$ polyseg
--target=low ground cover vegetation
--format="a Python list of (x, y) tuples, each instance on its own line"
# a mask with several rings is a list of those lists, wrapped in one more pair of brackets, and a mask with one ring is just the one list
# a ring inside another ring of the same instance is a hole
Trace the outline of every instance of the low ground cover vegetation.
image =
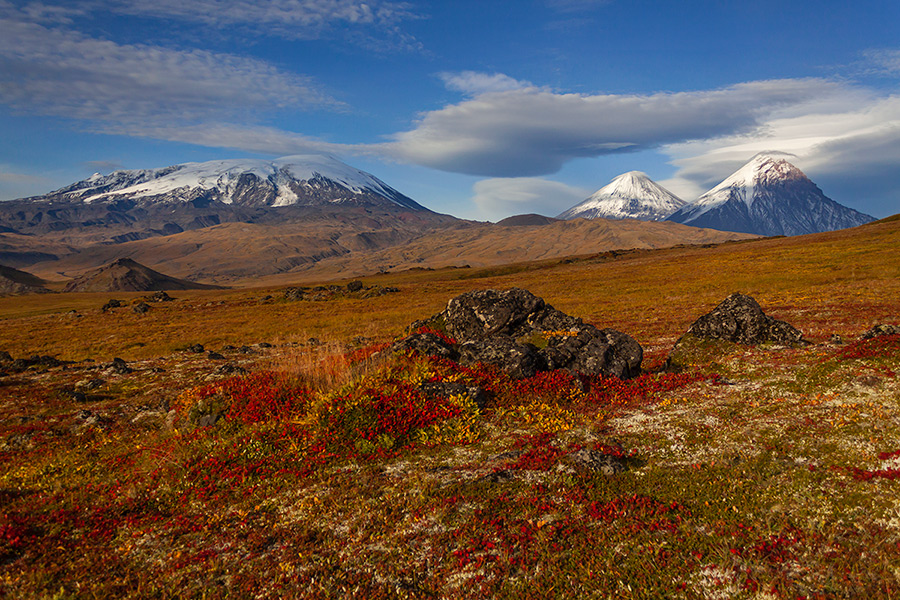
[[(7, 323), (27, 325), (8, 335), (10, 353), (0, 381), (0, 596), (30, 598), (485, 598), (892, 598), (900, 595), (900, 334), (859, 337), (875, 323), (900, 314), (894, 278), (883, 277), (857, 296), (857, 281), (835, 286), (830, 297), (810, 300), (801, 281), (777, 295), (777, 284), (757, 296), (765, 310), (803, 330), (809, 345), (745, 345), (714, 339), (680, 347), (678, 369), (662, 370), (677, 338), (731, 289), (705, 306), (674, 307), (656, 322), (626, 311), (621, 321), (584, 319), (632, 333), (645, 349), (644, 374), (627, 380), (551, 369), (518, 379), (494, 366), (390, 349), (390, 341), (407, 333), (392, 315), (369, 331), (315, 322), (321, 304), (256, 300), (261, 292), (241, 291), (216, 302), (201, 294), (152, 307), (143, 317), (124, 308), (101, 311), (105, 296), (78, 310), (88, 322), (156, 318), (144, 337), (131, 331), (138, 350), (83, 359), (91, 350), (68, 339), (33, 339), (31, 350), (49, 360), (28, 360), (28, 329), (39, 319), (75, 319), (65, 312), (8, 316)], [(266, 309), (283, 326), (284, 311), (299, 311), (316, 337), (232, 339), (220, 331), (190, 329), (192, 316), (206, 310), (223, 315)], [(453, 292), (480, 288), (485, 281), (400, 281), (388, 300), (408, 322), (437, 313)], [(332, 313), (379, 309), (386, 297), (329, 299)], [(182, 329), (177, 348), (151, 339), (161, 324)], [(486, 280), (494, 287), (528, 286), (527, 271)], [(629, 264), (638, 281), (661, 266)], [(585, 263), (579, 273), (604, 268), (601, 263)], [(670, 293), (660, 279), (656, 296)]]

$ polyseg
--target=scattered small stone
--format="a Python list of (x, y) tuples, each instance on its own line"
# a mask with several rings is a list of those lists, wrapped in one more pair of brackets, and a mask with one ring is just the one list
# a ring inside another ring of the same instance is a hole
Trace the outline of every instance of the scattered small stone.
[(155, 374), (167, 372), (164, 368), (160, 367), (152, 367), (147, 370), (151, 373), (155, 373)]
[(883, 384), (882, 379), (876, 376), (872, 375), (865, 375), (867, 376), (862, 376), (856, 379), (856, 383), (864, 387), (875, 388), (881, 388)]
[(218, 367), (215, 371), (216, 374), (230, 374), (245, 375), (249, 372), (242, 367), (235, 365), (231, 363), (227, 363)]
[(480, 478), (475, 481), (486, 481), (492, 483), (502, 483), (510, 481), (515, 477), (514, 473), (506, 469), (502, 469), (493, 472)]
[(887, 335), (900, 335), (900, 325), (884, 324), (877, 324), (862, 334), (861, 339), (870, 339), (876, 337)]
[(832, 334), (830, 337), (829, 341), (831, 344), (840, 345), (844, 343), (842, 336), (838, 334)]
[(77, 310), (73, 309), (74, 310), (71, 310), (66, 313), (69, 318), (82, 318), (83, 315), (79, 314)]
[(190, 346), (187, 349), (188, 352), (199, 354), (199, 353), (203, 353), (205, 350), (204, 346), (201, 344), (197, 343)]
[(139, 304), (135, 305), (132, 309), (134, 313), (141, 314), (145, 314), (150, 310), (150, 306), (144, 302), (140, 302)]
[(262, 304), (271, 302), (273, 300), (273, 296), (271, 295), (265, 295), (258, 300), (258, 303)]
[(260, 348), (271, 348), (273, 347), (272, 344), (265, 342), (261, 342), (256, 345)]
[(236, 350), (236, 347), (232, 345), (224, 345), (221, 350), (224, 351), (232, 351)]
[(200, 416), (196, 424), (200, 427), (208, 427), (213, 426), (221, 419), (221, 414), (217, 413)]
[(110, 299), (104, 304), (102, 308), (102, 312), (106, 312), (114, 308), (118, 308), (123, 306), (123, 302), (119, 300), (115, 299)]
[(351, 339), (353, 344), (360, 346), (368, 345), (373, 342), (372, 338), (367, 337), (358, 335)]
[(455, 396), (461, 396), (466, 397), (476, 404), (480, 411), (486, 407), (488, 400), (487, 392), (482, 388), (477, 386), (470, 386), (457, 382), (430, 381), (420, 384), (420, 390), (427, 395), (448, 398)]
[(127, 374), (133, 372), (131, 368), (127, 366), (127, 362), (122, 359), (117, 357), (115, 357), (110, 365), (111, 370), (118, 374)]
[(170, 297), (165, 291), (160, 290), (144, 298), (150, 302), (167, 302), (174, 301), (174, 298)]
[(226, 358), (221, 354), (213, 351), (209, 351), (207, 355), (207, 358), (211, 360), (223, 360)]
[(578, 466), (590, 471), (597, 472), (607, 476), (613, 475), (624, 471), (628, 468), (624, 458), (585, 448), (576, 452), (571, 455), (572, 461)]
[(312, 346), (316, 346), (321, 345), (321, 343), (319, 339), (314, 337), (310, 337), (307, 341), (307, 345)]
[(252, 348), (250, 346), (246, 345), (242, 345), (238, 350), (239, 353), (244, 354), (251, 354), (254, 352)]

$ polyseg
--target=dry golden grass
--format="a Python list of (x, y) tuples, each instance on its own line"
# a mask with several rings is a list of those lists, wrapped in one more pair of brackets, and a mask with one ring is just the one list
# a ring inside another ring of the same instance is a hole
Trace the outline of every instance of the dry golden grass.
[[(715, 246), (631, 251), (479, 269), (416, 270), (364, 277), (366, 285), (397, 285), (401, 292), (368, 299), (342, 298), (321, 302), (283, 300), (280, 288), (248, 288), (235, 290), (176, 292), (177, 302), (154, 304), (146, 315), (135, 314), (127, 307), (104, 313), (99, 310), (110, 296), (135, 302), (141, 294), (59, 294), (0, 298), (0, 347), (15, 356), (45, 354), (73, 360), (88, 358), (106, 360), (118, 355), (127, 360), (163, 355), (197, 342), (210, 348), (298, 338), (299, 333), (322, 339), (348, 340), (361, 334), (382, 342), (400, 334), (408, 323), (441, 311), (448, 299), (471, 289), (525, 287), (560, 309), (603, 327), (614, 327), (633, 335), (650, 350), (671, 344), (695, 318), (736, 290), (753, 295), (774, 317), (789, 317), (810, 336), (852, 335), (875, 322), (900, 319), (890, 300), (900, 292), (900, 221), (886, 221), (850, 230), (808, 236), (732, 243)], [(75, 309), (81, 317), (68, 314)]]

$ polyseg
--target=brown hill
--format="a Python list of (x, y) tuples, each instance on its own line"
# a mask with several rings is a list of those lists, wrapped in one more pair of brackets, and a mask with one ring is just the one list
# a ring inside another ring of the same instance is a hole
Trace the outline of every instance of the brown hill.
[(630, 248), (654, 249), (682, 244), (701, 245), (755, 237), (750, 235), (695, 228), (668, 222), (589, 220), (555, 221), (542, 226), (525, 227), (454, 220), (435, 227), (420, 223), (389, 222), (366, 215), (345, 216), (338, 219), (324, 219), (280, 225), (247, 223), (228, 223), (172, 235), (112, 245), (92, 245), (59, 260), (41, 262), (30, 269), (47, 277), (72, 276), (110, 261), (123, 254), (179, 277), (225, 284), (243, 283), (319, 281), (420, 267), (489, 266)]
[(148, 291), (202, 289), (212, 289), (217, 287), (174, 278), (149, 268), (131, 259), (123, 258), (104, 266), (86, 273), (74, 279), (67, 284), (64, 291), (69, 292), (102, 292), (125, 291)]
[(495, 224), (502, 226), (541, 226), (560, 221), (559, 219), (531, 213), (527, 214), (515, 215), (502, 219)]
[(0, 296), (19, 295), (34, 293), (45, 293), (50, 292), (44, 287), (45, 281), (29, 273), (10, 267), (0, 265)]

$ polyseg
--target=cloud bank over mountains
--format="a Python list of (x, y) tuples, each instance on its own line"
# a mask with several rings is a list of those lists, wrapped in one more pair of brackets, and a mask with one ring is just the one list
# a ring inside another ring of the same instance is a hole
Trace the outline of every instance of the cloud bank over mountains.
[[(539, 178), (552, 175), (573, 161), (650, 150), (666, 156), (677, 172), (660, 183), (686, 200), (694, 199), (759, 151), (777, 150), (796, 154), (796, 164), (843, 201), (853, 204), (844, 194), (863, 192), (883, 212), (894, 212), (900, 177), (900, 99), (895, 86), (868, 87), (849, 78), (808, 77), (742, 81), (714, 88), (634, 94), (558, 89), (498, 71), (434, 71), (431, 83), (442, 82), (446, 100), (407, 118), (405, 127), (395, 120), (382, 123), (382, 132), (351, 139), (348, 132), (325, 139), (281, 125), (283, 114), (338, 115), (359, 111), (317, 79), (275, 60), (178, 44), (130, 43), (108, 39), (83, 24), (103, 10), (113, 15), (160, 19), (221, 32), (225, 36), (251, 35), (256, 39), (311, 40), (326, 38), (416, 52), (423, 51), (410, 26), (428, 17), (414, 3), (385, 0), (199, 0), (185, 3), (172, 0), (77, 0), (64, 4), (0, 1), (0, 102), (20, 114), (65, 118), (80, 130), (275, 155), (320, 152), (413, 164), (447, 172), (488, 178), (474, 189), (473, 201), (480, 207), (545, 205), (552, 200), (523, 200), (524, 181), (563, 204), (578, 187)], [(882, 48), (865, 51), (853, 71), (892, 82), (900, 76), (900, 49)], [(543, 7), (558, 13), (587, 13), (609, 4), (606, 0), (544, 0)], [(18, 177), (13, 171), (0, 173), (6, 181)], [(502, 201), (501, 188), (511, 195)]]

